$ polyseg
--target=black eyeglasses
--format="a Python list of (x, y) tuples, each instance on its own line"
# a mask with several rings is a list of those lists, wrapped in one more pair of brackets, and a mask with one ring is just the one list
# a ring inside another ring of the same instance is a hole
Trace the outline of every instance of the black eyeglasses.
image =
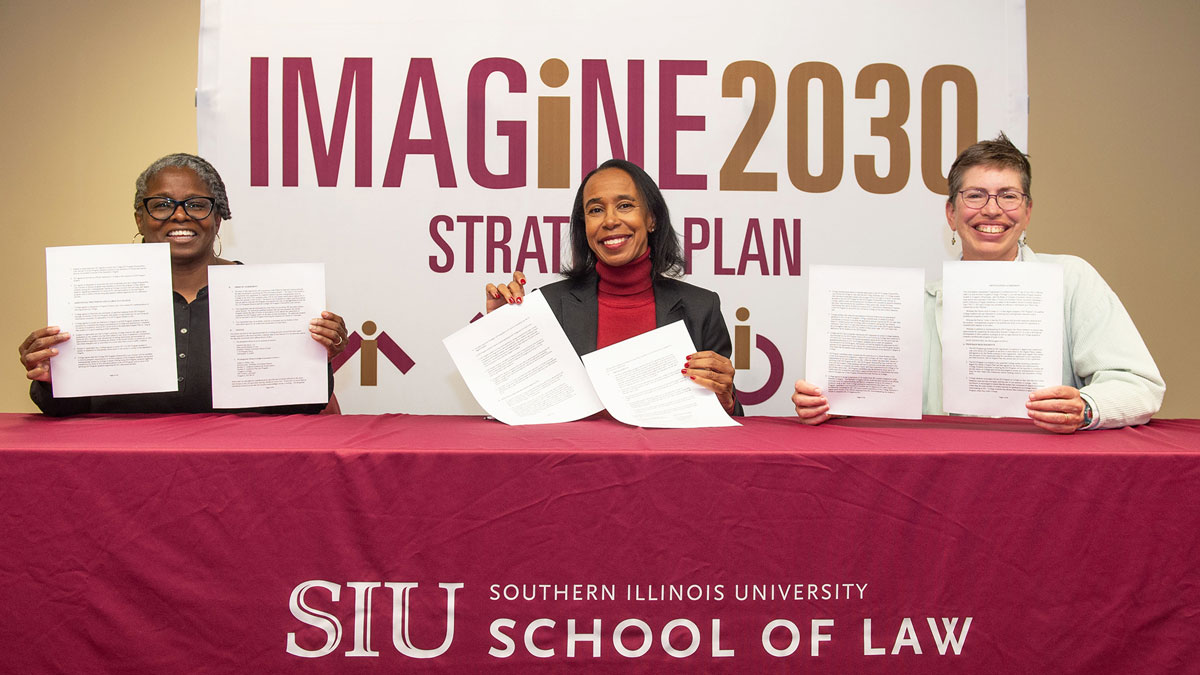
[(997, 205), (1004, 211), (1012, 211), (1020, 207), (1026, 198), (1027, 194), (1013, 190), (1003, 190), (998, 193), (993, 194), (981, 189), (968, 189), (959, 192), (963, 202), (968, 207), (974, 209), (983, 209), (990, 199), (995, 198)]
[(209, 216), (212, 212), (216, 201), (209, 197), (193, 197), (180, 201), (165, 197), (149, 197), (142, 200), (143, 206), (148, 214), (153, 218), (160, 221), (164, 221), (172, 217), (178, 207), (182, 206), (186, 215), (194, 220), (201, 220)]

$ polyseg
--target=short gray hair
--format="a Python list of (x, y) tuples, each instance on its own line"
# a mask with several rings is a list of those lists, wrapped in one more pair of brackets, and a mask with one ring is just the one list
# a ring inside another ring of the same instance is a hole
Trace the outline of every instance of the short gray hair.
[(198, 156), (186, 153), (175, 153), (160, 158), (147, 167), (137, 178), (134, 205), (136, 211), (143, 206), (142, 201), (146, 196), (148, 182), (162, 170), (169, 167), (179, 167), (191, 170), (206, 184), (214, 199), (214, 210), (222, 220), (230, 220), (231, 214), (226, 189), (223, 181), (216, 169), (206, 160)]

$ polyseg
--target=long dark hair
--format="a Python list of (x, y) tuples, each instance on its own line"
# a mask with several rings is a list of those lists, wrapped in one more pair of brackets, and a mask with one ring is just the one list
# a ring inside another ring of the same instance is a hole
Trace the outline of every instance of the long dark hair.
[(598, 172), (608, 169), (620, 169), (630, 176), (654, 222), (654, 230), (648, 233), (648, 244), (652, 266), (652, 277), (683, 277), (686, 262), (681, 249), (678, 236), (671, 223), (669, 212), (663, 196), (655, 181), (638, 165), (623, 159), (609, 159), (584, 177), (578, 189), (572, 210), (570, 239), (571, 253), (571, 265), (561, 272), (567, 278), (577, 280), (590, 275), (595, 268), (597, 258), (588, 243), (584, 218), (584, 190), (590, 178)]

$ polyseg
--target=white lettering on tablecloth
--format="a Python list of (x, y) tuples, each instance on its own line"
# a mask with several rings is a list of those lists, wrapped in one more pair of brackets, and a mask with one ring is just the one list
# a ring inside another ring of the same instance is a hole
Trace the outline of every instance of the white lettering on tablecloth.
[[(628, 618), (617, 623), (611, 632), (611, 644), (616, 653), (625, 658), (638, 658), (648, 653), (654, 645), (654, 631), (648, 622), (635, 618)], [(701, 630), (697, 622), (684, 618), (676, 618), (665, 623), (659, 631), (659, 643), (666, 654), (675, 658), (687, 658), (698, 652), (702, 642)], [(575, 619), (568, 619), (566, 633), (566, 658), (576, 658), (579, 643), (589, 643), (591, 658), (602, 658), (602, 619), (592, 619), (589, 632), (582, 632)], [(501, 618), (493, 621), (490, 627), (491, 636), (500, 644), (489, 648), (489, 655), (496, 658), (509, 658), (517, 652), (517, 642), (507, 631), (512, 631), (517, 625), (513, 619)], [(538, 658), (550, 658), (556, 655), (555, 649), (538, 647), (535, 635), (539, 630), (551, 631), (558, 625), (554, 619), (540, 618), (529, 622), (522, 632), (525, 651)], [(713, 658), (735, 657), (734, 648), (721, 647), (721, 620), (714, 617), (711, 621), (710, 640), (710, 653)], [(682, 644), (675, 636), (687, 635)]]
[[(463, 587), (464, 583), (440, 583), (439, 587), (446, 591), (446, 627), (442, 644), (432, 649), (415, 647), (409, 636), (411, 620), (410, 597), (419, 584), (415, 582), (349, 582), (345, 585), (355, 590), (355, 607), (354, 646), (345, 656), (379, 656), (379, 652), (371, 648), (371, 596), (374, 589), (384, 585), (392, 591), (393, 605), (392, 637), (394, 646), (399, 653), (412, 658), (426, 659), (440, 656), (448, 650), (454, 637), (455, 592)], [(325, 634), (325, 645), (312, 649), (301, 646), (294, 631), (287, 634), (286, 653), (305, 658), (315, 658), (328, 655), (336, 649), (342, 638), (342, 624), (335, 615), (314, 608), (308, 604), (306, 595), (311, 589), (320, 588), (329, 592), (331, 602), (339, 602), (341, 593), (341, 585), (323, 580), (309, 580), (294, 587), (289, 600), (289, 607), (294, 617), (301, 622), (319, 629)]]
[[(629, 616), (612, 623), (613, 619), (577, 618), (558, 619), (548, 616), (492, 619), (488, 632), (494, 643), (486, 651), (491, 658), (507, 659), (522, 653), (535, 658), (599, 659), (603, 657), (640, 658), (654, 651), (671, 658), (727, 658), (736, 656), (740, 635), (722, 636), (722, 619), (709, 614), (703, 618), (676, 615), (670, 619)], [(382, 654), (371, 645), (373, 596), (381, 587), (391, 591), (392, 641), (396, 651), (407, 658), (432, 659), (445, 655), (454, 641), (456, 592), (466, 587), (464, 583), (438, 583), (445, 594), (445, 627), (440, 645), (418, 648), (410, 637), (414, 623), (424, 624), (425, 615), (414, 621), (412, 598), (419, 588), (418, 582), (353, 581), (342, 584), (318, 579), (301, 582), (291, 592), (288, 605), (293, 617), (310, 628), (286, 633), (286, 653), (303, 658), (320, 658), (334, 653), (345, 640), (346, 632), (353, 633), (352, 647), (343, 654), (347, 657), (378, 657)], [(642, 608), (645, 602), (709, 603), (708, 613), (726, 603), (778, 603), (821, 599), (864, 600), (867, 584), (796, 584), (734, 584), (730, 594), (724, 584), (629, 584), (622, 595), (614, 584), (495, 584), (489, 585), (490, 601), (534, 603), (631, 602)], [(961, 655), (974, 617), (929, 617), (925, 617), (926, 633), (918, 617), (873, 619), (861, 617), (863, 657), (925, 653), (931, 639), (939, 655)], [(834, 640), (842, 620), (827, 616), (801, 619), (783, 617), (773, 609), (764, 619), (760, 640), (764, 654), (777, 658), (793, 657), (807, 640), (809, 657), (820, 657)], [(329, 606), (341, 602), (343, 586), (353, 591), (354, 613)], [(429, 630), (417, 630), (422, 642), (430, 638)], [(347, 616), (352, 617), (346, 631), (342, 626)], [(436, 622), (442, 619), (435, 605)], [(428, 597), (420, 613), (425, 614)]]

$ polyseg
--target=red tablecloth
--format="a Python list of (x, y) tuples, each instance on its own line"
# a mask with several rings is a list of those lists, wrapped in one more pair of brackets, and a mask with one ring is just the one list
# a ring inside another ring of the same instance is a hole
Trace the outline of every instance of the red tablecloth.
[(1053, 436), (1022, 422), (927, 418), (922, 423), (853, 419), (809, 429), (788, 418), (748, 418), (740, 429), (643, 430), (600, 419), (552, 426), (514, 427), (470, 417), (378, 416), (263, 417), (210, 415), (47, 418), (0, 414), (0, 670), (7, 672), (470, 672), (482, 668), (518, 673), (577, 665), (596, 671), (1027, 673), (1198, 672), (1200, 654), (1200, 420), (1159, 420), (1140, 428)]

